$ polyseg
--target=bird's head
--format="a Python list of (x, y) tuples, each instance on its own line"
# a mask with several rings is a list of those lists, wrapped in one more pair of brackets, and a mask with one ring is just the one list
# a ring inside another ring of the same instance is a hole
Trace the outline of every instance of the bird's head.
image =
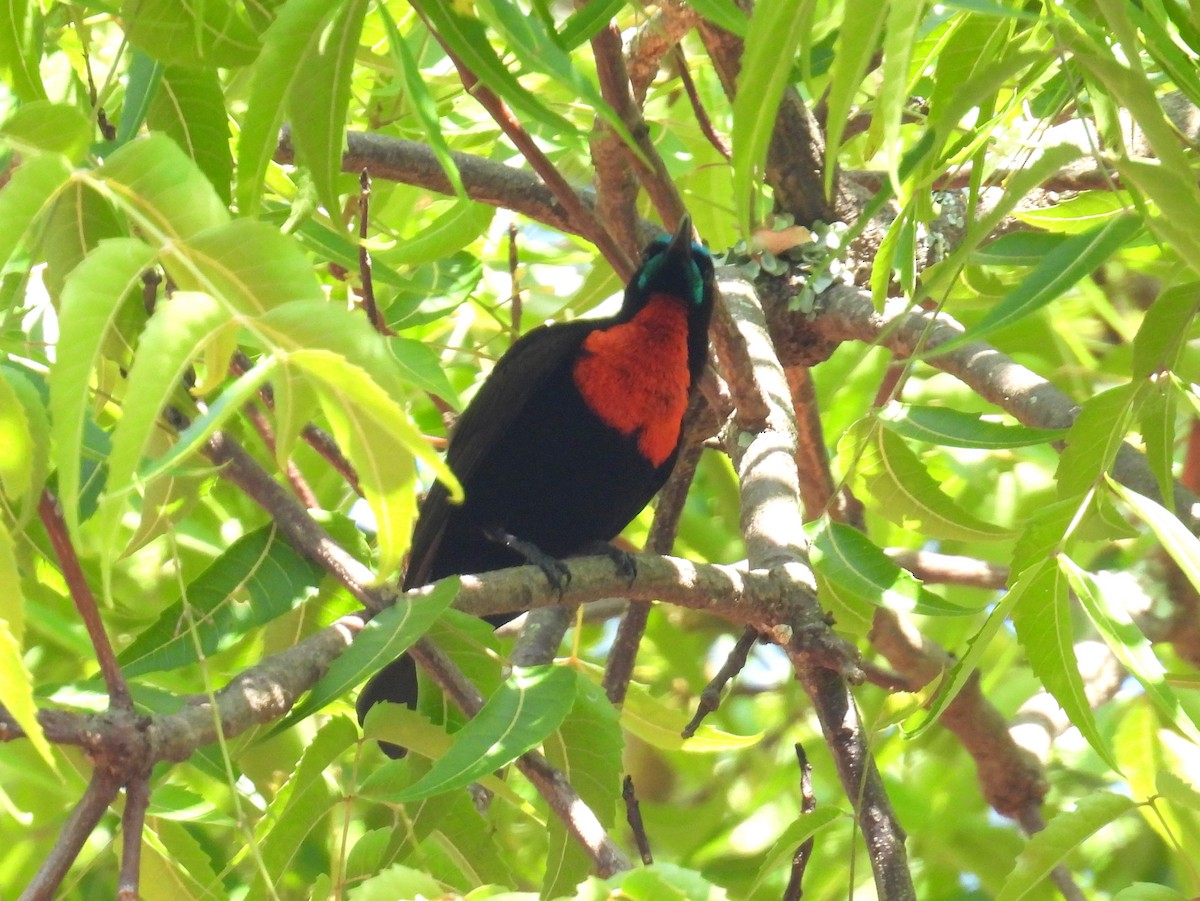
[(690, 311), (707, 312), (712, 306), (714, 268), (711, 254), (704, 246), (692, 240), (692, 224), (690, 216), (684, 214), (673, 237), (659, 236), (646, 247), (641, 264), (628, 284), (626, 305), (635, 304), (639, 306), (655, 294), (665, 294), (678, 297), (688, 303)]

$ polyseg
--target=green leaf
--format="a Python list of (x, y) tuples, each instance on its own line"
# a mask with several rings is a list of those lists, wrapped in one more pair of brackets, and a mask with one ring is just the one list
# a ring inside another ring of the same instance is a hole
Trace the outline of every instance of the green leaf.
[(240, 642), (247, 634), (299, 606), (315, 592), (323, 571), (290, 547), (271, 525), (247, 533), (214, 558), (207, 568), (183, 588), (181, 598), (163, 609), (155, 621), (118, 655), (127, 676), (177, 669), (194, 664), (199, 656), (209, 657)]
[(231, 184), (233, 164), (230, 146), (230, 134), (224, 96), (216, 69), (172, 66), (166, 68), (147, 112), (147, 122), (152, 129), (164, 132), (174, 140), (205, 175), (224, 204), (231, 204)]
[(904, 150), (901, 134), (901, 126), (910, 95), (909, 84), (909, 72), (918, 31), (923, 22), (925, 0), (892, 0), (888, 7), (883, 40), (883, 56), (880, 85), (875, 116), (881, 123), (882, 150), (894, 191), (901, 196), (899, 169)]
[(1065, 574), (1059, 566), (1048, 566), (1012, 611), (1013, 624), (1034, 673), (1067, 714), (1070, 721), (1080, 732), (1100, 757), (1113, 769), (1119, 772), (1120, 768), (1105, 740), (1100, 734), (1086, 694), (1073, 645), (1074, 637), (1070, 609), (1070, 601)]
[(445, 262), (447, 257), (455, 253), (485, 234), (496, 214), (496, 208), (489, 205), (463, 200), (441, 214), (414, 234), (399, 242), (395, 248), (377, 256), (393, 267), (414, 266), (431, 263)]
[(277, 727), (277, 731), (287, 728), (319, 710), (335, 699), (344, 695), (367, 675), (375, 673), (398, 657), (423, 635), (456, 598), (459, 590), (459, 578), (451, 577), (435, 583), (419, 600), (398, 599), (396, 603), (373, 618), (363, 629), (347, 649), (333, 663), (301, 703), (297, 705)]
[(977, 633), (969, 639), (967, 652), (958, 658), (948, 673), (944, 674), (935, 697), (925, 713), (912, 725), (905, 728), (904, 733), (909, 739), (915, 739), (931, 727), (960, 692), (975, 671), (992, 640), (1003, 627), (1010, 612), (1027, 594), (1037, 598), (1045, 597), (1047, 580), (1053, 580), (1057, 571), (1052, 560), (1044, 559), (1038, 563), (1027, 567), (1009, 590), (994, 607)]
[(1169, 287), (1161, 292), (1146, 312), (1133, 342), (1132, 376), (1134, 380), (1149, 378), (1153, 374), (1175, 368), (1188, 334), (1189, 327), (1200, 304), (1200, 283), (1195, 281)]
[(1124, 574), (1114, 574), (1100, 581), (1064, 555), (1060, 555), (1058, 561), (1083, 609), (1102, 638), (1120, 662), (1142, 685), (1148, 697), (1172, 725), (1196, 744), (1200, 746), (1200, 733), (1166, 682), (1166, 672), (1146, 637), (1130, 616), (1123, 597), (1113, 597), (1112, 578), (1122, 578)]
[(1102, 828), (1135, 807), (1132, 799), (1107, 792), (1093, 792), (1078, 800), (1073, 811), (1059, 813), (1039, 832), (1030, 837), (995, 901), (1016, 901), (1029, 895), (1049, 874), (1053, 868), (1064, 861), (1069, 853)]
[(416, 0), (412, 4), (435, 33), (448, 47), (477, 77), (510, 104), (515, 112), (544, 126), (545, 133), (562, 139), (577, 136), (577, 129), (568, 120), (553, 112), (532, 93), (522, 86), (507, 68), (490, 44), (486, 30), (478, 19), (461, 15), (450, 4), (441, 1)]
[(101, 168), (83, 176), (146, 231), (149, 242), (161, 245), (191, 238), (204, 231), (229, 221), (229, 213), (207, 177), (171, 138), (160, 134), (130, 142), (108, 158)]
[(1080, 497), (1092, 488), (1111, 465), (1129, 429), (1132, 417), (1140, 403), (1141, 385), (1129, 383), (1105, 391), (1089, 399), (1085, 404), (1066, 435), (1066, 447), (1061, 454), (1056, 474), (1059, 498)]
[(284, 118), (293, 89), (304, 80), (303, 64), (317, 46), (325, 32), (327, 19), (336, 12), (337, 5), (324, 0), (287, 0), (262, 37), (262, 52), (253, 70), (248, 104), (238, 141), (236, 199), (242, 215), (252, 215), (258, 208), (263, 179), (275, 151), (280, 125)]
[(1200, 241), (1195, 228), (1196, 211), (1200, 208), (1200, 192), (1190, 177), (1190, 170), (1186, 176), (1168, 168), (1158, 161), (1117, 159), (1114, 164), (1121, 176), (1149, 197), (1159, 209), (1160, 215), (1147, 218), (1147, 225), (1187, 263), (1193, 274), (1200, 273)]
[(74, 106), (52, 103), (46, 100), (39, 100), (21, 105), (0, 127), (0, 138), (26, 156), (44, 152), (61, 154), (76, 164), (82, 160), (90, 145), (93, 127), (89, 119)]
[[(791, 68), (789, 64), (804, 33), (803, 27), (809, 20), (811, 0), (759, 0), (751, 13), (733, 106), (733, 123), (731, 133), (734, 203), (741, 232), (748, 237), (751, 231), (753, 186), (765, 164), (777, 117), (777, 112), (789, 82)], [(829, 137), (831, 160), (836, 156), (836, 137)], [(831, 109), (830, 124), (836, 121)]]
[(83, 182), (72, 179), (58, 194), (45, 215), (41, 217), (39, 233), (35, 253), (47, 263), (43, 278), (48, 292), (56, 304), (60, 304), (63, 286), (68, 275), (103, 240), (127, 235), (127, 230), (107, 200)]
[(58, 154), (50, 154), (25, 160), (11, 175), (8, 182), (0, 192), (0, 267), (7, 263), (31, 225), (53, 201), (71, 177), (72, 171), (66, 158)]
[(1200, 592), (1200, 540), (1187, 529), (1176, 516), (1156, 502), (1138, 493), (1108, 477), (1108, 485), (1125, 504), (1130, 507), (1134, 514), (1149, 526), (1165, 550), (1196, 589)]
[(163, 64), (142, 51), (134, 48), (126, 80), (126, 89), (115, 141), (103, 146), (103, 156), (132, 140), (137, 136), (145, 121), (152, 99), (156, 95), (164, 70)]
[[(613, 813), (621, 792), (623, 738), (618, 713), (599, 686), (587, 678), (577, 680), (577, 693), (574, 705), (556, 732), (545, 741), (547, 759), (562, 773), (606, 829), (613, 825)], [(552, 817), (547, 825), (549, 847), (540, 897), (551, 898), (570, 895), (574, 888), (591, 870), (594, 863), (569, 833), (559, 817)]]
[(886, 429), (872, 429), (860, 458), (855, 474), (870, 495), (878, 501), (879, 511), (890, 520), (906, 528), (913, 528), (928, 536), (954, 540), (995, 540), (1010, 536), (1011, 532), (975, 517), (945, 493), (913, 452), (899, 436)]
[(127, 293), (139, 289), (142, 275), (154, 260), (154, 249), (134, 237), (105, 240), (73, 270), (64, 285), (59, 319), (60, 331), (55, 363), (49, 373), (50, 406), (53, 429), (53, 451), (64, 518), (72, 535), (78, 535), (80, 516), (80, 485), (91, 376), (98, 363), (103, 342)]
[(182, 390), (183, 376), (195, 359), (229, 319), (226, 310), (209, 295), (177, 291), (171, 300), (158, 305), (144, 332), (130, 373), (121, 418), (113, 433), (108, 478), (97, 515), (99, 532), (104, 546), (109, 552), (106, 560), (109, 567), (115, 555), (121, 520), (129, 502), (127, 494), (135, 488), (135, 475), (161, 411), (173, 394)]
[(1173, 379), (1157, 378), (1142, 393), (1142, 402), (1139, 409), (1139, 427), (1144, 443), (1146, 461), (1158, 484), (1160, 495), (1173, 509), (1174, 501), (1174, 483), (1173, 470), (1176, 429), (1176, 419), (1179, 396)]
[(882, 426), (908, 439), (944, 446), (978, 449), (1001, 449), (1042, 444), (1063, 439), (1067, 431), (1031, 428), (1021, 425), (1012, 425), (985, 419), (979, 414), (966, 413), (946, 407), (905, 404), (892, 401), (877, 413)]
[(32, 26), (29, 0), (5, 0), (1, 13), (5, 26), (0, 29), (0, 71), (5, 73), (4, 83), (22, 102), (31, 102), (45, 99), (46, 95), (39, 72), (42, 48), (41, 36)]
[(729, 901), (730, 897), (726, 890), (710, 882), (701, 873), (670, 863), (656, 863), (622, 872), (602, 882), (597, 876), (589, 878), (574, 895), (575, 901), (606, 901), (617, 898), (627, 901)]
[[(826, 143), (826, 193), (831, 190), (846, 124), (849, 120), (853, 103), (860, 90), (870, 61), (876, 52), (887, 15), (888, 5), (865, 0), (847, 0), (837, 41), (827, 98), (828, 109)], [(762, 61), (774, 71), (786, 71), (775, 59)], [(768, 115), (773, 121), (775, 108), (771, 107)], [(747, 104), (753, 100), (752, 95), (747, 98)]]
[(34, 461), (42, 452), (35, 449), (34, 437), (26, 408), (13, 381), (20, 375), (6, 367), (0, 367), (0, 493), (10, 499), (23, 503), (29, 499), (34, 489)]
[(389, 803), (407, 803), (462, 787), (510, 762), (538, 745), (559, 727), (575, 700), (577, 674), (566, 666), (542, 665), (530, 667), (514, 667), (512, 674), (488, 700), (482, 709), (456, 734), (453, 746), (427, 773), (406, 789), (381, 799)]
[(205, 293), (227, 305), (229, 310), (256, 316), (290, 302), (307, 301), (328, 307), (311, 265), (294, 240), (271, 225), (255, 220), (242, 218), (216, 226), (170, 247), (164, 255), (164, 264), (179, 289)]
[(645, 163), (644, 158), (635, 140), (622, 119), (604, 99), (596, 85), (576, 68), (569, 55), (557, 41), (557, 36), (549, 33), (541, 19), (529, 15), (510, 0), (475, 0), (476, 9), (485, 15), (499, 34), (506, 46), (520, 58), (525, 66), (545, 74), (556, 84), (566, 87), (578, 100), (583, 102), (621, 138), (632, 153)]
[(261, 858), (262, 869), (257, 870), (258, 880), (269, 878), (271, 883), (266, 889), (266, 897), (277, 897), (276, 892), (285, 875), (293, 872), (305, 838), (315, 829), (321, 828), (322, 822), (341, 794), (328, 779), (326, 771), (342, 753), (355, 744), (358, 734), (356, 725), (346, 716), (336, 716), (326, 723), (308, 744), (295, 771), (272, 801), (265, 816), (260, 820), (257, 852)]
[(834, 824), (848, 819), (847, 813), (833, 806), (820, 806), (808, 813), (802, 813), (787, 827), (773, 843), (757, 873), (749, 894), (753, 893), (758, 886), (792, 859), (800, 845), (813, 836)]
[[(390, 52), (402, 79), (404, 90), (424, 130), (427, 145), (434, 155), (458, 197), (465, 200), (467, 195), (458, 169), (444, 136), (436, 104), (410, 48), (397, 27), (385, 4), (379, 4), (378, 10), (387, 30)], [(589, 10), (601, 5), (597, 3), (588, 5)]]
[(1013, 210), (1012, 216), (1021, 222), (1057, 235), (1073, 235), (1093, 231), (1101, 227), (1128, 212), (1130, 205), (1127, 193), (1110, 191), (1084, 191), (1048, 206)]
[(155, 58), (165, 63), (189, 66), (218, 67), (239, 67), (253, 62), (258, 53), (258, 39), (250, 25), (238, 13), (239, 5), (223, 0), (125, 0), (120, 14), (129, 40)]
[(22, 647), (25, 618), (25, 601), (12, 538), (4, 521), (0, 518), (0, 584), (7, 586), (0, 594), (0, 697), (6, 710), (26, 734), (38, 753), (52, 770), (56, 770), (53, 753), (38, 721), (31, 676), (24, 662)]
[(1112, 895), (1112, 901), (1190, 901), (1187, 896), (1176, 890), (1162, 885), (1136, 882)]
[[(598, 0), (598, 2), (590, 2), (574, 10), (564, 23), (557, 35), (557, 40), (565, 50), (569, 51), (594, 37), (625, 5), (625, 0)], [(733, 10), (732, 4), (719, 3), (710, 4), (724, 11)], [(692, 3), (692, 6), (706, 19), (704, 11), (698, 8), (701, 4)], [(743, 16), (741, 22), (744, 31), (745, 20)]]
[[(139, 888), (141, 901), (202, 901), (222, 896), (224, 888), (218, 876), (213, 872), (211, 860), (204, 847), (184, 825), (151, 814), (144, 828)], [(154, 795), (158, 794), (160, 787), (156, 785)]]
[(1010, 326), (1043, 307), (1066, 291), (1082, 278), (1088, 276), (1142, 231), (1142, 218), (1134, 215), (1124, 215), (1113, 219), (1095, 229), (1072, 236), (1046, 255), (1020, 285), (989, 310), (980, 322), (952, 341), (951, 346), (981, 339), (996, 330)]
[(323, 29), (318, 41), (307, 45), (305, 55), (300, 59), (298, 77), (289, 85), (288, 108), (297, 162), (309, 168), (319, 197), (335, 222), (341, 207), (337, 185), (345, 143), (346, 119), (351, 93), (351, 77), (368, 0), (341, 0), (333, 17)]
[(429, 873), (399, 864), (394, 864), (356, 885), (348, 894), (349, 901), (393, 901), (400, 898), (434, 898), (444, 896), (443, 888)]
[(891, 561), (883, 551), (858, 530), (824, 517), (809, 526), (811, 562), (819, 578), (842, 594), (872, 606), (931, 616), (968, 615), (979, 611), (951, 604), (926, 589), (918, 579)]

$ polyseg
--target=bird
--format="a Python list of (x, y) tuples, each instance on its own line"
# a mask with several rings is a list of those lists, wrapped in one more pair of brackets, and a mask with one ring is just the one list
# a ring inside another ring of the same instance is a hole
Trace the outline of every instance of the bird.
[[(455, 574), (476, 574), (535, 562), (560, 592), (570, 573), (561, 560), (613, 540), (641, 511), (667, 480), (679, 450), (684, 416), (707, 360), (709, 327), (714, 301), (714, 265), (708, 249), (694, 240), (691, 216), (684, 214), (672, 236), (660, 235), (646, 247), (639, 265), (625, 288), (621, 309), (612, 316), (545, 324), (530, 331), (509, 347), (460, 416), (447, 444), (446, 463), (463, 487), (463, 502), (454, 504), (444, 483), (434, 482), (420, 506), (402, 586), (407, 590)], [(360, 723), (373, 705), (384, 701), (417, 706), (417, 678), (412, 658), (405, 654), (372, 676), (355, 702)], [(380, 741), (384, 754), (401, 758), (405, 748)], [(497, 626), (516, 614), (486, 617)]]

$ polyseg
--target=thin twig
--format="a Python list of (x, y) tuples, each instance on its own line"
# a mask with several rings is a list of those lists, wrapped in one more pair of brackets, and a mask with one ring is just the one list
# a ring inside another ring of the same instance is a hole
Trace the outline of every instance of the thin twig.
[(510, 277), (510, 314), (511, 342), (515, 342), (520, 336), (520, 330), (522, 314), (522, 302), (519, 271), (518, 230), (515, 221), (510, 221), (508, 228), (508, 257)]
[(126, 799), (122, 822), (123, 845), (122, 850), (122, 860), (118, 886), (118, 901), (136, 901), (139, 897), (139, 889), (142, 836), (147, 808), (150, 800), (149, 776), (134, 777), (126, 786)]
[[(803, 895), (802, 886), (803, 876), (815, 845), (814, 836), (809, 836), (797, 849), (793, 857), (792, 866), (789, 881), (783, 896), (783, 901), (800, 901)], [(816, 801), (812, 786), (812, 768), (802, 744), (796, 743), (794, 747), (800, 769), (801, 797), (801, 814), (811, 814), (816, 809)]]
[(59, 886), (88, 839), (118, 793), (119, 783), (110, 773), (98, 768), (93, 773), (87, 789), (74, 808), (54, 846), (29, 884), (19, 897), (19, 901), (51, 901), (55, 896)]
[(131, 711), (133, 707), (128, 687), (101, 619), (95, 597), (82, 570), (63, 517), (62, 510), (56, 498), (47, 489), (42, 492), (39, 504), (39, 515), (49, 537), (73, 601), (89, 635), (109, 695), (110, 707), (117, 710)]
[(377, 305), (373, 285), (372, 265), (370, 253), (366, 245), (370, 213), (371, 182), (368, 169), (364, 167), (359, 174), (360, 193), (359, 198), (359, 232), (358, 257), (363, 307), (372, 325), (380, 334), (387, 335), (394, 334), (385, 321)]
[[(319, 509), (321, 505), (297, 466), (290, 458), (285, 466), (287, 480), (293, 491), (304, 506), (309, 509)], [(243, 406), (243, 412), (266, 446), (274, 453), (276, 445), (274, 431), (265, 414), (253, 401)]]
[(653, 858), (635, 790), (631, 775), (626, 775), (623, 780), (622, 795), (626, 810), (626, 818), (635, 839), (642, 862), (648, 866), (653, 864)]
[(746, 664), (749, 653), (760, 636), (756, 629), (747, 627), (727, 656), (725, 661), (718, 672), (702, 690), (695, 714), (682, 731), (681, 736), (685, 739), (693, 737), (705, 718), (719, 707), (722, 692), (726, 684), (740, 673)]

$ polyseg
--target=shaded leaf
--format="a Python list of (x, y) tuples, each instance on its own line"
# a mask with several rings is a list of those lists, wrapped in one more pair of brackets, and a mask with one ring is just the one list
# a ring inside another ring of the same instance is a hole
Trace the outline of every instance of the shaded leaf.
[(999, 449), (1036, 445), (1063, 439), (1067, 431), (1032, 428), (1021, 425), (1011, 425), (983, 418), (980, 414), (966, 413), (946, 407), (905, 404), (892, 401), (876, 414), (884, 427), (906, 438), (944, 446), (980, 449)]

